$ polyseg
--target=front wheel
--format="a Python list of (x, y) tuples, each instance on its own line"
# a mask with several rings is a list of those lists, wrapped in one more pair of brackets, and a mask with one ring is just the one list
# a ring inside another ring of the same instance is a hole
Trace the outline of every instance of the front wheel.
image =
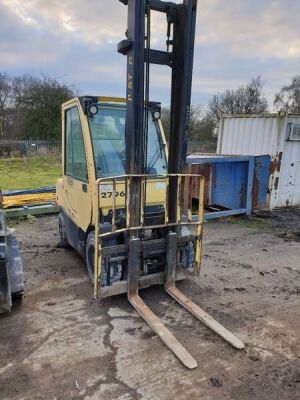
[[(94, 231), (90, 231), (87, 237), (85, 252), (86, 258), (86, 262), (88, 274), (92, 282), (94, 282), (94, 270), (95, 248), (95, 235)], [(101, 278), (101, 287), (109, 286), (112, 280), (116, 279), (116, 276), (119, 276), (118, 271), (119, 273), (116, 263), (112, 263), (110, 267), (106, 267), (104, 259), (102, 259)], [(102, 244), (104, 247), (117, 245), (117, 241), (112, 238), (102, 240)], [(108, 274), (107, 268), (110, 268), (109, 272)]]
[(94, 282), (94, 267), (95, 247), (95, 234), (92, 230), (88, 235), (87, 237), (85, 253), (86, 255), (86, 263), (89, 276), (92, 282)]

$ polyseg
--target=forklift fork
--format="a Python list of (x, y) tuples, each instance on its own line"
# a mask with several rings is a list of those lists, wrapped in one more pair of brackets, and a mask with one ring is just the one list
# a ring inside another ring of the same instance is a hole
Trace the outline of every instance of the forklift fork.
[(161, 321), (150, 309), (141, 298), (138, 293), (138, 286), (140, 263), (140, 239), (132, 239), (130, 245), (129, 260), (128, 260), (130, 267), (128, 271), (128, 299), (129, 301), (138, 313), (161, 339), (165, 344), (187, 368), (192, 369), (197, 368), (197, 362), (168, 329), (164, 325)]
[(168, 294), (177, 302), (188, 311), (195, 317), (230, 344), (237, 349), (243, 349), (244, 345), (241, 341), (197, 305), (194, 303), (179, 290), (178, 290), (175, 285), (176, 259), (177, 235), (176, 233), (169, 233), (168, 236), (167, 259), (166, 271), (165, 284), (165, 289)]
[[(128, 261), (130, 266), (128, 273), (128, 291), (127, 295), (129, 301), (138, 313), (160, 338), (163, 342), (188, 369), (193, 369), (197, 367), (197, 362), (168, 329), (163, 324), (160, 319), (156, 316), (144, 302), (139, 295), (138, 291), (138, 287), (140, 264), (140, 251), (141, 243), (139, 238), (131, 239), (129, 257)], [(243, 349), (244, 345), (241, 341), (182, 293), (175, 285), (176, 262), (177, 256), (177, 234), (171, 231), (168, 235), (167, 258), (167, 262), (165, 274), (165, 290), (171, 297), (204, 324), (230, 344), (237, 349)]]

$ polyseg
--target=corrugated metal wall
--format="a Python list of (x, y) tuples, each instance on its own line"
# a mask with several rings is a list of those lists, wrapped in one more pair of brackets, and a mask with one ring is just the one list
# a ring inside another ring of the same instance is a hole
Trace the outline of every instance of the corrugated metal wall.
[(260, 117), (233, 117), (224, 117), (221, 123), (218, 141), (218, 154), (255, 155), (271, 154), (276, 154), (278, 131), (278, 119), (273, 117), (268, 117), (264, 118)]
[(262, 155), (269, 154), (272, 158), (272, 163), (269, 187), (269, 206), (271, 210), (276, 207), (295, 206), (300, 206), (300, 141), (291, 141), (287, 140), (287, 124), (292, 122), (300, 124), (300, 116), (280, 116), (276, 114), (271, 114), (264, 116), (226, 116), (222, 118), (220, 125), (218, 141), (218, 154), (243, 155)]

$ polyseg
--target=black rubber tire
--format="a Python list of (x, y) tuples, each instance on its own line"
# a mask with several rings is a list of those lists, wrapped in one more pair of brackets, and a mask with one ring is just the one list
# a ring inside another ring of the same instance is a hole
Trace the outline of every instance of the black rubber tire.
[(94, 282), (94, 265), (95, 245), (95, 235), (94, 231), (90, 231), (87, 237), (85, 250), (86, 262), (88, 274), (92, 282)]
[[(90, 278), (92, 283), (94, 283), (94, 267), (95, 245), (95, 235), (94, 231), (92, 231), (88, 234), (86, 242), (85, 251), (86, 262), (88, 274)], [(105, 264), (104, 260), (102, 260), (102, 264), (101, 285), (102, 287), (106, 285), (107, 276), (106, 275)], [(110, 239), (103, 240), (102, 243), (103, 246), (112, 246), (117, 245), (117, 241), (112, 238), (108, 238)]]
[(24, 294), (23, 292), (19, 292), (15, 293), (12, 293), (12, 296), (11, 294), (13, 302), (17, 303), (18, 304), (22, 303), (23, 298)]
[(67, 237), (67, 231), (63, 215), (60, 212), (58, 219), (59, 228), (59, 232), (60, 240), (59, 247), (64, 248), (68, 248), (69, 246), (68, 238)]

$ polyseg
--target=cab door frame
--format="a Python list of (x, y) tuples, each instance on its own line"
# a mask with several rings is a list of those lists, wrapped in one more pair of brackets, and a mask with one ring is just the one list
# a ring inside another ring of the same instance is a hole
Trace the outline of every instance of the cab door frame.
[[(95, 188), (95, 173), (92, 148), (87, 117), (84, 113), (81, 105), (79, 99), (76, 98), (64, 104), (62, 108), (62, 134), (63, 138), (62, 143), (62, 175), (64, 198), (62, 206), (62, 211), (64, 215), (65, 223), (67, 231), (68, 241), (72, 247), (76, 249), (81, 255), (84, 255), (85, 239), (93, 218), (93, 197)], [(71, 109), (75, 107), (78, 111), (85, 157), (87, 175), (86, 179), (80, 179), (77, 177), (66, 174), (66, 122), (66, 112)]]

